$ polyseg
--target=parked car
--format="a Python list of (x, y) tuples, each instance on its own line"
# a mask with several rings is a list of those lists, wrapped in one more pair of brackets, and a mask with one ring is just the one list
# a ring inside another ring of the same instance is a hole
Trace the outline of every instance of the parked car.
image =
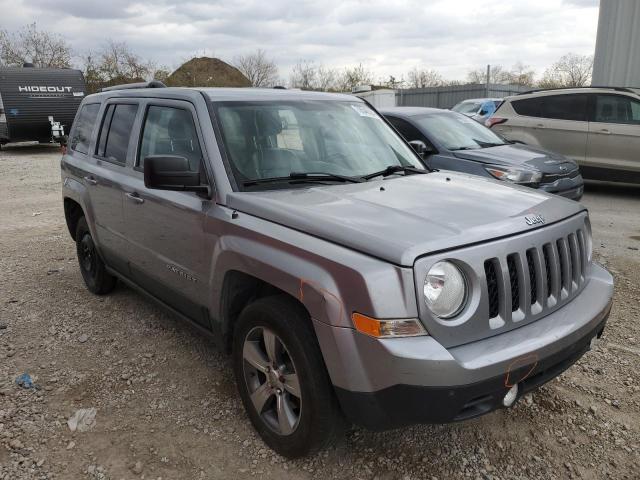
[(85, 97), (73, 126), (68, 149), (61, 162), (63, 204), (69, 232), (76, 243), (80, 271), (87, 288), (96, 295), (110, 293), (118, 280), (139, 290), (214, 339), (218, 346), (231, 354), (238, 390), (250, 421), (267, 444), (285, 457), (299, 457), (330, 443), (347, 420), (377, 430), (418, 423), (459, 421), (512, 405), (519, 397), (548, 381), (577, 361), (602, 333), (611, 307), (614, 279), (592, 260), (589, 215), (581, 204), (535, 190), (497, 183), (472, 175), (432, 171), (376, 111), (354, 96), (278, 89), (118, 88)]
[(476, 99), (468, 99), (460, 102), (454, 106), (451, 110), (462, 114), (474, 119), (475, 120), (482, 123), (494, 113), (502, 101), (500, 98), (480, 98)]
[(416, 107), (397, 107), (379, 110), (407, 141), (418, 141), (421, 150), (430, 167), (469, 173), (535, 188), (576, 200), (583, 196), (584, 183), (577, 164), (564, 156), (535, 147), (509, 142), (482, 125), (458, 113), (440, 109)]
[(640, 88), (615, 88), (592, 87), (584, 88), (541, 90), (506, 98), (504, 102), (485, 124), (508, 139), (543, 147), (565, 155), (577, 161), (584, 178), (613, 181), (640, 183)]

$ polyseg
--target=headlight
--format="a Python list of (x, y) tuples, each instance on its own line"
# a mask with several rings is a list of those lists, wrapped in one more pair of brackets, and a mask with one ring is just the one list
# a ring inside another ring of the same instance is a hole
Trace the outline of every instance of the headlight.
[(527, 169), (490, 166), (492, 167), (484, 167), (494, 178), (514, 183), (539, 183), (542, 179), (542, 173), (537, 171)]
[(423, 288), (425, 301), (432, 313), (438, 317), (445, 319), (453, 317), (459, 313), (464, 307), (467, 297), (467, 283), (463, 273), (456, 265), (448, 261), (440, 261), (431, 267), (425, 279)]

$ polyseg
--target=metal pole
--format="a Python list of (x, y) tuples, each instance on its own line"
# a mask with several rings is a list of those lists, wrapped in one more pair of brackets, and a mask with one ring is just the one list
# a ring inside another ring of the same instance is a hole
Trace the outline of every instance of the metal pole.
[(490, 82), (490, 66), (488, 63), (487, 67), (486, 78), (486, 89), (485, 87), (486, 93), (486, 94), (487, 99), (490, 95), (489, 96)]

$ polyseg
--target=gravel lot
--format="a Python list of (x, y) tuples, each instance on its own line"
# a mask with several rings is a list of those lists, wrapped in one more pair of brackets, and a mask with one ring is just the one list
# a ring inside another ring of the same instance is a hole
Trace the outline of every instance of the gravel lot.
[[(583, 202), (591, 209), (596, 257), (616, 276), (616, 301), (602, 342), (564, 375), (510, 408), (462, 424), (421, 426), (378, 434), (353, 428), (338, 445), (314, 457), (290, 462), (272, 453), (254, 434), (235, 391), (229, 361), (200, 336), (130, 289), (120, 285), (112, 295), (97, 298), (85, 289), (77, 266), (74, 245), (66, 230), (60, 195), (59, 155), (55, 147), (4, 148), (0, 157), (0, 480), (31, 479), (244, 479), (256, 477), (287, 479), (411, 479), (640, 478), (640, 321), (640, 187), (597, 184), (589, 185)], [(96, 408), (95, 426), (89, 431), (71, 433), (66, 421), (80, 408)], [(16, 376), (29, 372), (39, 389), (23, 389), (15, 384)]]

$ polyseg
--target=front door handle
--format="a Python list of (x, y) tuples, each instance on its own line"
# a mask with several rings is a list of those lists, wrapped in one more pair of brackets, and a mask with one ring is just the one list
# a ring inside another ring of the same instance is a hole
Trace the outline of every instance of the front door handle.
[(140, 197), (138, 193), (136, 192), (130, 192), (132, 193), (127, 193), (125, 194), (129, 199), (135, 203), (140, 204), (144, 203), (144, 199)]
[(597, 132), (599, 133), (609, 135), (611, 134), (611, 131), (607, 129), (602, 129)]
[(88, 184), (93, 186), (97, 185), (98, 182), (97, 181), (93, 176), (85, 176), (84, 179)]
[(537, 124), (535, 128), (537, 128), (541, 129), (545, 128), (544, 124)]

